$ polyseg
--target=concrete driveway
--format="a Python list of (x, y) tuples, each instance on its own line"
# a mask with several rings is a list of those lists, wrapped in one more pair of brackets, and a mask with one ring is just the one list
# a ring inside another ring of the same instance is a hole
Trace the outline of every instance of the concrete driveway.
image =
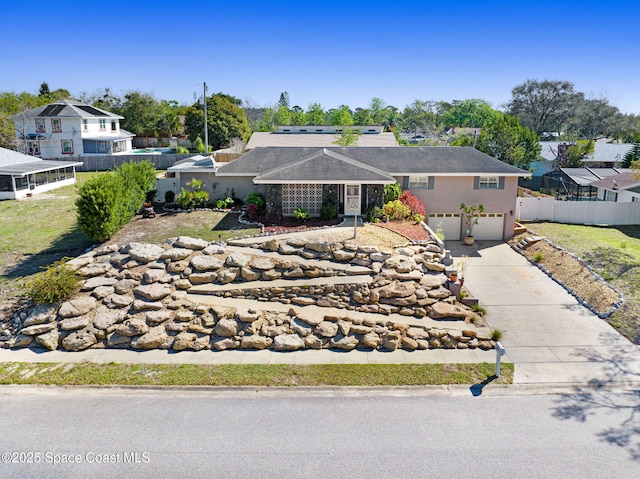
[(503, 331), (502, 345), (506, 348), (506, 360), (516, 363), (514, 383), (526, 384), (539, 383), (590, 383), (596, 385), (604, 383), (640, 383), (640, 348), (623, 337), (606, 322), (578, 303), (576, 299), (523, 256), (513, 250), (506, 243), (481, 241), (470, 247), (456, 242), (447, 245), (455, 259), (467, 254), (471, 258), (464, 283), (488, 310), (487, 319), (493, 328)]

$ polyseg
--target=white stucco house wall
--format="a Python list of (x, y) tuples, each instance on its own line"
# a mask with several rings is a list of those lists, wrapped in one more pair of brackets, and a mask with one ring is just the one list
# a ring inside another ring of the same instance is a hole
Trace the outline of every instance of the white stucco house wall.
[(74, 100), (59, 100), (53, 103), (11, 116), (10, 118), (14, 123), (18, 150), (23, 153), (45, 159), (96, 155), (131, 154), (133, 134), (120, 128), (120, 121), (123, 117)]

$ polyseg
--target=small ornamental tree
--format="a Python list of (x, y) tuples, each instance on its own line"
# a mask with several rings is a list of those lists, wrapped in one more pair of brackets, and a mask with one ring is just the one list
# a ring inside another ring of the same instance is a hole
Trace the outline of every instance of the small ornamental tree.
[(468, 238), (473, 236), (473, 229), (474, 225), (478, 224), (478, 219), (480, 216), (480, 214), (484, 212), (484, 208), (483, 204), (475, 205), (470, 205), (468, 206), (461, 202), (460, 206), (460, 210), (463, 212), (465, 224), (465, 234)]
[(205, 147), (204, 143), (200, 137), (198, 136), (195, 140), (193, 144), (193, 148), (199, 153), (204, 153), (205, 151)]
[(399, 200), (404, 204), (410, 208), (412, 214), (412, 218), (417, 224), (425, 220), (426, 214), (425, 208), (423, 203), (420, 199), (413, 195), (407, 190), (405, 190), (400, 197)]
[(79, 189), (76, 201), (78, 224), (80, 229), (92, 240), (103, 241), (114, 235), (132, 216), (127, 217), (127, 201), (123, 199), (127, 196), (121, 176), (111, 173), (107, 173), (88, 180)]

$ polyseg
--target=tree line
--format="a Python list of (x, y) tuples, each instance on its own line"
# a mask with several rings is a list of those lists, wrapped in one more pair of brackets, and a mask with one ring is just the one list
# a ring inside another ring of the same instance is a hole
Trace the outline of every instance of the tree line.
[[(568, 81), (528, 80), (512, 89), (510, 101), (498, 109), (485, 100), (472, 98), (452, 101), (416, 100), (402, 109), (385, 103), (382, 98), (373, 98), (368, 105), (353, 109), (347, 105), (326, 109), (318, 102), (310, 103), (306, 110), (297, 104), (291, 107), (288, 92), (282, 92), (277, 102), (264, 108), (220, 92), (206, 97), (209, 144), (215, 149), (227, 147), (235, 137), (247, 141), (253, 131), (274, 131), (277, 126), (312, 125), (354, 126), (359, 125), (383, 125), (387, 131), (393, 131), (401, 144), (473, 146), (508, 163), (525, 168), (539, 155), (539, 138), (561, 140), (577, 144), (579, 140), (590, 141), (605, 137), (617, 141), (631, 143), (640, 142), (640, 116), (621, 113), (606, 97), (592, 98), (576, 90), (574, 84)], [(74, 98), (66, 89), (50, 90), (47, 83), (43, 81), (37, 94), (0, 92), (0, 146), (14, 148), (14, 128), (9, 116), (63, 98), (73, 98), (122, 116), (121, 127), (141, 137), (169, 137), (186, 134), (191, 141), (203, 138), (204, 108), (203, 99), (183, 106), (174, 100), (157, 99), (151, 94), (133, 90), (120, 96), (106, 88), (91, 93), (83, 92)]]

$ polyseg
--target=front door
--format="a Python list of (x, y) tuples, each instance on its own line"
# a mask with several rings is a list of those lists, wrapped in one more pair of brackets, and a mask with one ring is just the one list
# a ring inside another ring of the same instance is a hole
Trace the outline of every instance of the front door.
[(347, 184), (345, 187), (345, 215), (360, 215), (361, 210), (360, 184)]

